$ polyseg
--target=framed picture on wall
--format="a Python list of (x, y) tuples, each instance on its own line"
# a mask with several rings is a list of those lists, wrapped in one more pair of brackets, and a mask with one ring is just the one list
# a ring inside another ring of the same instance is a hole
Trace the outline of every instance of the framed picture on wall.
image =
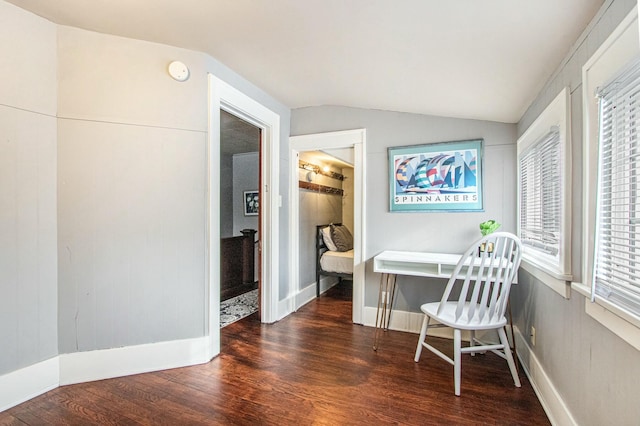
[(483, 139), (468, 140), (388, 148), (390, 201), (390, 212), (483, 211), (483, 190), (482, 167)]
[(259, 193), (256, 189), (255, 191), (244, 191), (244, 195), (243, 199), (244, 201), (244, 216), (253, 216), (258, 215), (259, 209)]

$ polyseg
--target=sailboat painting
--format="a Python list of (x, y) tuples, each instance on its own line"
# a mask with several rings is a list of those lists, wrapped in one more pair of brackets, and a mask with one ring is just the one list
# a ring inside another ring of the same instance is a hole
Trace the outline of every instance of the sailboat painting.
[(482, 182), (482, 161), (483, 139), (459, 141), (389, 148), (390, 192), (390, 212), (464, 211), (483, 211)]

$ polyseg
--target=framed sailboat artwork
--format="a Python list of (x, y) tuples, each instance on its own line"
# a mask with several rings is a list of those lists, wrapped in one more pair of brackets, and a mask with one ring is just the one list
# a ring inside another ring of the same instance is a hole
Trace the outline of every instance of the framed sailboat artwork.
[(390, 212), (419, 212), (484, 211), (482, 168), (483, 139), (476, 139), (419, 145), (388, 148), (390, 196)]

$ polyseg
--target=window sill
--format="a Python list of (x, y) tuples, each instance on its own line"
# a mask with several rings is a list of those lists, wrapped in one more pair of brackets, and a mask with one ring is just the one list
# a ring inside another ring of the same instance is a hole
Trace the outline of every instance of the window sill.
[(622, 310), (602, 299), (596, 296), (596, 303), (591, 302), (590, 298), (585, 298), (585, 309), (586, 313), (636, 349), (640, 351), (640, 320), (634, 316)]
[(571, 283), (572, 277), (571, 275), (561, 274), (551, 271), (543, 265), (538, 264), (531, 259), (523, 258), (521, 263), (521, 267), (548, 287), (566, 299), (570, 299), (571, 289)]
[(640, 319), (633, 315), (611, 304), (605, 300), (597, 297), (595, 303), (591, 301), (591, 288), (584, 284), (575, 282), (571, 284), (572, 289), (585, 297), (585, 311), (588, 315), (622, 339), (638, 350), (640, 350)]

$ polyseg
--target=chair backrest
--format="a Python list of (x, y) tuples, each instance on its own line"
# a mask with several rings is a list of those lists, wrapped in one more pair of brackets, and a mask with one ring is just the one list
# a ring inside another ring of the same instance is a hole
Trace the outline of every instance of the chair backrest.
[[(489, 324), (502, 320), (506, 309), (510, 288), (516, 276), (521, 261), (522, 247), (520, 240), (517, 236), (507, 232), (496, 232), (483, 237), (474, 243), (462, 256), (448, 282), (439, 307), (438, 312), (442, 311), (446, 302), (457, 301), (455, 316), (456, 322)], [(459, 296), (453, 289), (459, 286), (460, 290)]]

